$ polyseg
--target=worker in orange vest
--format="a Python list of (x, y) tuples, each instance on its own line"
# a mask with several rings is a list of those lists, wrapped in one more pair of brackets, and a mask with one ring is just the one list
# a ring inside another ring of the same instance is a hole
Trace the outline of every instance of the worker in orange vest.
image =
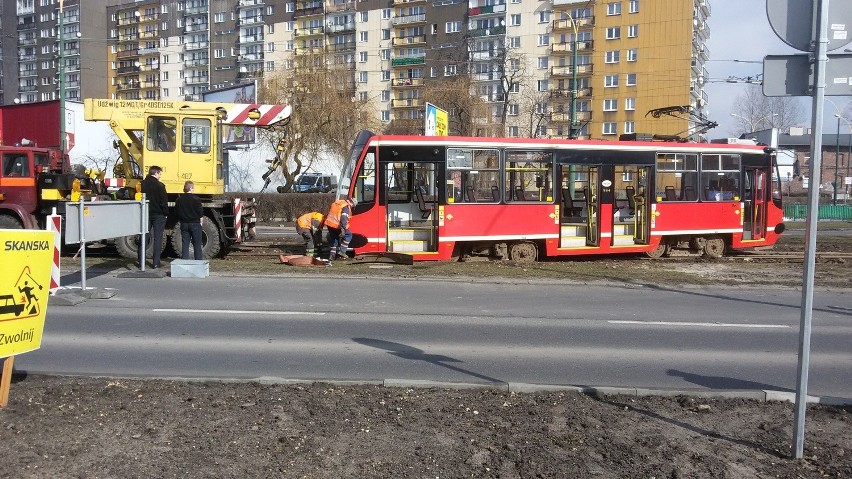
[(317, 249), (320, 247), (322, 240), (322, 232), (325, 219), (324, 214), (317, 212), (310, 212), (302, 215), (297, 218), (296, 227), (296, 231), (305, 241), (306, 256), (314, 257)]
[(325, 224), (328, 229), (329, 240), (331, 249), (329, 259), (332, 261), (339, 257), (341, 259), (350, 259), (347, 255), (348, 245), (351, 240), (352, 235), (349, 229), (349, 225), (352, 209), (358, 202), (352, 198), (338, 199), (333, 203), (325, 220)]

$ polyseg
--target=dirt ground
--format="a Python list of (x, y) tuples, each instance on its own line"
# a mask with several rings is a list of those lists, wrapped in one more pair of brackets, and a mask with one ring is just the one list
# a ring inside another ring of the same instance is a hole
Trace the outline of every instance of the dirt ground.
[[(1, 478), (125, 478), (158, 477), (273, 478), (680, 478), (852, 478), (852, 407), (810, 405), (806, 417), (805, 458), (790, 459), (793, 436), (793, 404), (720, 398), (595, 396), (569, 392), (510, 393), (487, 389), (406, 389), (371, 385), (218, 383), (102, 378), (15, 376), (8, 406), (0, 411)], [(711, 262), (695, 258), (661, 262), (630, 257), (614, 259), (582, 260), (525, 265), (506, 262), (419, 265), (372, 270), (366, 265), (348, 265), (324, 269), (321, 274), (446, 275), (570, 278), (581, 281), (626, 281), (675, 284), (748, 284), (754, 287), (790, 287), (801, 283), (802, 264), (731, 258)], [(211, 263), (211, 271), (271, 274), (294, 271), (272, 259), (293, 245), (271, 246), (269, 256), (231, 257)], [(847, 288), (852, 277), (849, 260), (835, 259), (817, 262), (817, 285)], [(820, 242), (821, 251), (852, 251), (849, 236)], [(777, 247), (778, 252), (802, 251), (803, 238), (790, 237)], [(108, 260), (94, 263), (93, 269), (115, 266)]]
[(379, 386), (303, 385), (265, 385), (253, 383), (213, 383), (32, 376), (15, 380), (9, 405), (0, 411), (0, 443), (4, 452), (0, 478), (138, 478), (147, 477), (286, 478), (773, 478), (852, 478), (852, 409), (813, 405), (807, 413), (804, 459), (789, 459), (792, 442), (793, 405), (782, 402), (757, 403), (751, 400), (614, 396), (596, 397), (570, 392), (510, 393), (485, 390), (400, 389)]

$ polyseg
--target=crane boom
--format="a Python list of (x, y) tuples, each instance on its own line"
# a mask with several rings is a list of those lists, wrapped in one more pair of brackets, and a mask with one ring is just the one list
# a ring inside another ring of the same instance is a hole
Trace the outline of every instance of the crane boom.
[(123, 124), (126, 129), (142, 129), (145, 123), (134, 124), (134, 119), (144, 123), (144, 114), (148, 114), (180, 112), (184, 113), (207, 112), (216, 111), (219, 115), (223, 124), (253, 126), (270, 126), (289, 119), (292, 110), (289, 105), (277, 105), (201, 102), (158, 100), (124, 100), (102, 99), (84, 99), (84, 119), (88, 121), (115, 121)]

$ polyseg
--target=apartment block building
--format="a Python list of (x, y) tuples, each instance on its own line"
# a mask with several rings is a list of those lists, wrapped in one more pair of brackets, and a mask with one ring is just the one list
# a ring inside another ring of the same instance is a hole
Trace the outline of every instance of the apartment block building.
[[(383, 124), (405, 124), (412, 132), (421, 122), (430, 90), (462, 77), (468, 79), (469, 94), (481, 102), (474, 135), (617, 139), (621, 134), (648, 133), (689, 136), (695, 124), (689, 118), (646, 115), (650, 110), (685, 105), (701, 117), (708, 105), (702, 82), (707, 78), (709, 0), (301, 0), (293, 1), (251, 0), (65, 0), (62, 15), (62, 45), (66, 53), (59, 59), (58, 0), (17, 0), (4, 3), (0, 15), (2, 35), (2, 103), (39, 101), (56, 98), (60, 71), (64, 73), (66, 98), (173, 99), (201, 100), (204, 92), (247, 82), (263, 82), (317, 60), (334, 65), (340, 85), (357, 100), (371, 103)], [(451, 111), (455, 105), (437, 105)]]

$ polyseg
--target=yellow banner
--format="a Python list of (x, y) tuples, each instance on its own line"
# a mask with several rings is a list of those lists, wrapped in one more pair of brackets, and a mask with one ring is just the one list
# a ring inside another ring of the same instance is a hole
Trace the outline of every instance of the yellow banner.
[(0, 230), (0, 264), (2, 268), (0, 275), (0, 358), (35, 350), (40, 348), (48, 300), (53, 256), (54, 236), (51, 231), (26, 230)]

